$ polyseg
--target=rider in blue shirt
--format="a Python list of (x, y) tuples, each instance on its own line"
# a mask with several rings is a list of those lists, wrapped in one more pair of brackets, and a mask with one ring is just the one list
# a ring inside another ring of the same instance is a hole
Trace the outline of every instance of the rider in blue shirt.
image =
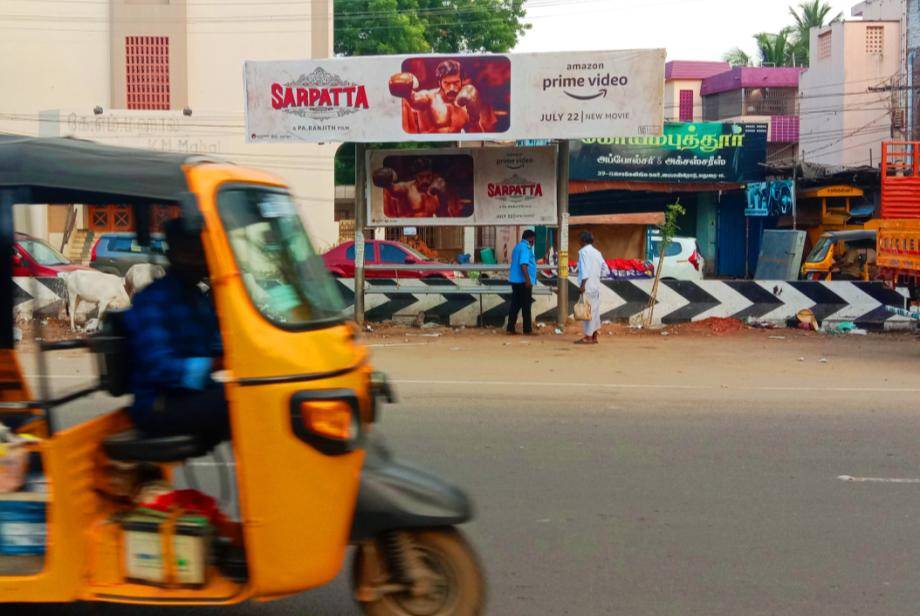
[(132, 364), (130, 382), (135, 397), (131, 412), (132, 418), (140, 430), (153, 435), (188, 434), (202, 437), (216, 443), (229, 437), (228, 409), (222, 386), (211, 379), (211, 372), (216, 369), (215, 361), (223, 352), (216, 314), (211, 298), (203, 292), (200, 283), (208, 275), (203, 250), (199, 237), (187, 234), (177, 219), (166, 225), (167, 255), (171, 263), (166, 274), (133, 297), (133, 307), (124, 315)]

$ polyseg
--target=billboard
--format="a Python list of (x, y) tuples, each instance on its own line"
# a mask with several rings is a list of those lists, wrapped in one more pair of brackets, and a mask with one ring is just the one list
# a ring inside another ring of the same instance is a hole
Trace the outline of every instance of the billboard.
[(574, 180), (597, 181), (630, 181), (680, 183), (740, 183), (763, 180), (766, 156), (768, 124), (744, 124), (706, 122), (702, 123), (665, 123), (662, 136), (646, 136), (591, 138), (571, 142), (570, 178)]
[(556, 224), (556, 147), (536, 148), (440, 148), (425, 150), (372, 150), (367, 153), (368, 226), (400, 226), (450, 225), (455, 226)]
[(794, 194), (795, 188), (793, 180), (773, 180), (764, 182), (755, 182), (747, 184), (747, 207), (744, 212), (746, 216), (762, 217), (775, 216), (792, 216), (794, 205)]
[(244, 67), (247, 139), (251, 142), (369, 142), (548, 139), (564, 139), (610, 135), (661, 134), (664, 79), (664, 49), (529, 54), (377, 56), (294, 61), (247, 61)]

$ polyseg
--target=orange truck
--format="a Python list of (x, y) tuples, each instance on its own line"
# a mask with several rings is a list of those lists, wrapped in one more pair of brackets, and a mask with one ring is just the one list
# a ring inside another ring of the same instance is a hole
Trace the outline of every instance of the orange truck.
[(881, 218), (875, 222), (877, 226), (877, 264), (880, 276), (890, 283), (909, 287), (912, 300), (918, 299), (918, 289), (920, 281), (920, 141), (907, 142), (884, 142), (882, 147), (881, 192)]

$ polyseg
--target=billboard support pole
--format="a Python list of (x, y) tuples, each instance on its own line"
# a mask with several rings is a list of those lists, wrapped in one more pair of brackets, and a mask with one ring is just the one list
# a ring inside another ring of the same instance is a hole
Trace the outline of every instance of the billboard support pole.
[(365, 314), (365, 289), (364, 236), (366, 221), (367, 204), (366, 185), (366, 145), (362, 143), (355, 143), (355, 216), (354, 237), (355, 259), (354, 294), (354, 304), (355, 320), (359, 326), (363, 327)]
[(569, 143), (566, 139), (558, 142), (557, 159), (557, 209), (558, 227), (557, 248), (558, 258), (557, 281), (558, 302), (557, 309), (557, 324), (564, 330), (568, 317), (568, 296), (569, 242), (568, 238), (569, 234), (568, 216), (569, 204)]

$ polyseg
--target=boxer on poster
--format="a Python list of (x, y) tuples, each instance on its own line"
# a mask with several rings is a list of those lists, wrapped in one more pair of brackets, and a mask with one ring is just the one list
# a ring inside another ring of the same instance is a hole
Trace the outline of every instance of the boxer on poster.
[(468, 201), (459, 198), (448, 189), (448, 184), (444, 177), (433, 170), (431, 159), (423, 157), (412, 160), (411, 171), (413, 179), (399, 182), (399, 175), (395, 169), (384, 166), (373, 171), (372, 176), (373, 184), (384, 190), (384, 215), (388, 218), (412, 218), (457, 217), (467, 216), (471, 214)]
[(406, 128), (408, 132), (423, 133), (473, 133), (494, 132), (497, 122), (490, 106), (483, 103), (477, 86), (465, 77), (460, 62), (456, 60), (445, 60), (437, 66), (435, 71), (438, 87), (434, 89), (420, 89), (419, 79), (412, 72), (403, 72), (392, 76), (389, 81), (389, 88), (392, 95), (401, 98), (410, 109), (413, 122)]

